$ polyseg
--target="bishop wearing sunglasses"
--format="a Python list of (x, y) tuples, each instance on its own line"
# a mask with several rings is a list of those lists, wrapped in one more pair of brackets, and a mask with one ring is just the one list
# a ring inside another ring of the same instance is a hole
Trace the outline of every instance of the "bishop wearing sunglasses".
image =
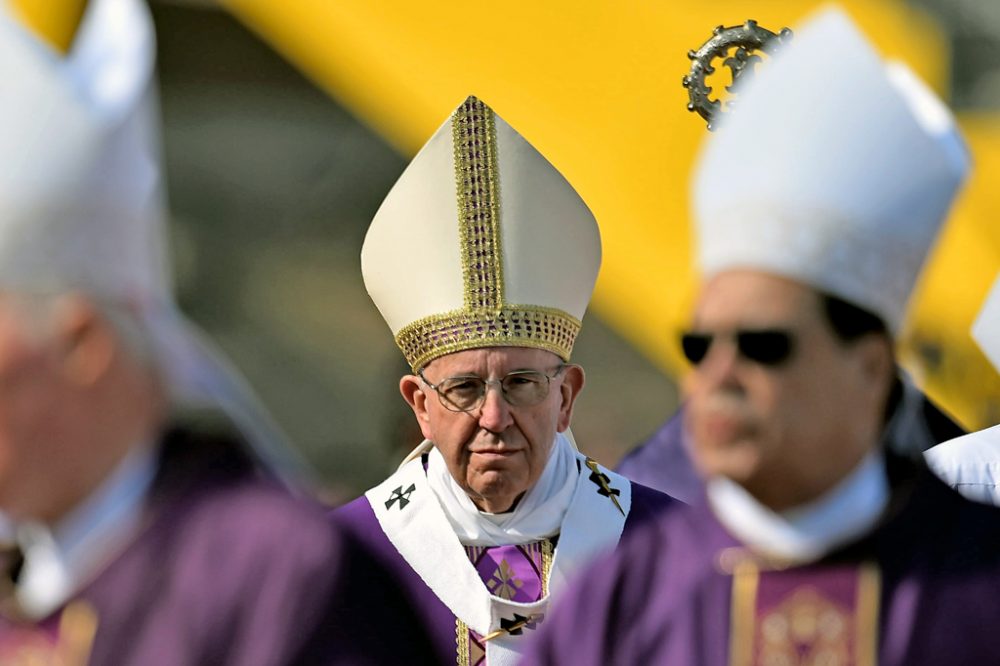
[[(550, 599), (559, 596), (569, 577), (597, 553), (615, 547), (621, 536), (672, 502), (667, 496), (630, 482), (578, 451), (569, 431), (575, 401), (584, 385), (584, 370), (569, 360), (599, 269), (601, 248), (597, 224), (585, 204), (554, 167), (489, 107), (472, 96), (462, 103), (408, 166), (375, 216), (362, 248), (362, 267), (367, 288), (412, 369), (398, 384), (426, 439), (391, 477), (334, 514), (334, 520), (359, 537), (404, 581), (408, 594), (420, 610), (437, 650), (432, 661), (443, 664), (513, 664), (548, 612)], [(396, 629), (371, 616), (370, 630), (391, 640)]]
[(701, 284), (689, 329), (680, 340), (691, 367), (686, 379), (684, 421), (695, 465), (706, 483), (699, 503), (673, 511), (583, 574), (583, 584), (561, 599), (524, 663), (569, 664), (647, 663), (696, 665), (817, 663), (902, 665), (995, 663), (1000, 610), (1000, 510), (966, 500), (929, 472), (920, 459), (898, 456), (882, 444), (895, 374), (894, 340), (904, 320), (905, 306), (922, 264), (969, 169), (969, 158), (951, 113), (905, 66), (885, 63), (844, 12), (828, 8), (805, 25), (740, 88), (739, 102), (708, 140), (696, 166), (693, 187)]

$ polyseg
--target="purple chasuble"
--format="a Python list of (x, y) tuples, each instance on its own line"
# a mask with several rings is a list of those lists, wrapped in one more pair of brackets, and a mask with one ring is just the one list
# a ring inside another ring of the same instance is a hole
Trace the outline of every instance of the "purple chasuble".
[(539, 600), (542, 596), (551, 560), (552, 546), (548, 541), (537, 541), (526, 544), (489, 547), (465, 546), (466, 552), (486, 586), (494, 596), (518, 602), (531, 602)]
[(686, 504), (697, 503), (704, 492), (704, 485), (695, 468), (684, 437), (683, 428), (683, 412), (681, 408), (663, 424), (650, 438), (628, 453), (619, 463), (615, 471), (633, 481), (664, 492)]
[[(382, 529), (366, 497), (362, 496), (333, 512), (330, 520), (359, 540), (374, 557), (378, 566), (386, 569), (401, 582), (409, 602), (418, 609), (422, 622), (435, 649), (436, 664), (476, 664), (477, 646), (482, 649), (482, 644), (421, 579), (394, 547)], [(522, 552), (516, 556), (509, 550), (499, 551), (484, 562), (479, 549), (466, 548), (467, 553), (488, 586), (490, 580), (495, 580), (498, 588), (520, 590), (537, 584), (545, 589), (544, 541), (513, 548)], [(664, 494), (633, 483), (631, 508), (623, 531), (623, 538), (643, 525), (653, 523), (662, 512), (679, 503)], [(509, 578), (500, 581), (504, 574), (494, 577), (504, 554), (508, 555), (506, 573), (516, 571), (515, 577), (521, 582), (521, 588)], [(379, 618), (374, 621), (389, 637), (397, 628)], [(358, 577), (357, 582), (362, 589), (368, 585), (376, 585), (379, 581)], [(530, 576), (539, 574), (543, 577), (541, 583), (529, 583)], [(536, 626), (526, 626), (525, 636), (532, 633)], [(529, 575), (528, 569), (539, 573)]]
[[(296, 498), (267, 478), (237, 441), (176, 430), (164, 436), (156, 479), (144, 505), (139, 532), (63, 607), (37, 622), (18, 621), (11, 595), (0, 595), (0, 664), (51, 663), (98, 666), (256, 666), (408, 663), (434, 663), (419, 620), (402, 598), (397, 584), (352, 536), (332, 529), (322, 508)], [(397, 627), (391, 637), (373, 629), (375, 617)], [(69, 657), (58, 662), (22, 660), (43, 655)], [(376, 582), (361, 589), (356, 582), (359, 578)], [(21, 655), (21, 661), (8, 657), (11, 652)]]
[(880, 588), (878, 570), (875, 564), (809, 566), (763, 572), (747, 560), (733, 570), (732, 609), (730, 639), (730, 664), (841, 664), (845, 666), (858, 666), (876, 663), (876, 629)]
[[(495, 596), (518, 602), (536, 602), (547, 593), (549, 572), (551, 565), (554, 547), (549, 539), (525, 544), (488, 547), (466, 546), (465, 550), (487, 588)], [(456, 620), (458, 663), (473, 666), (484, 666), (486, 662), (486, 645), (482, 636), (470, 629), (460, 620)], [(467, 646), (463, 643), (462, 630), (468, 633)], [(463, 651), (468, 655), (463, 661)]]
[(789, 567), (757, 558), (725, 531), (706, 505), (674, 508), (655, 524), (624, 539), (617, 550), (592, 565), (556, 604), (529, 647), (523, 664), (659, 664), (685, 666), (834, 663), (903, 666), (997, 663), (996, 636), (1000, 621), (1000, 509), (967, 501), (917, 463), (889, 454), (887, 468), (892, 493), (885, 517), (870, 533), (810, 565)]

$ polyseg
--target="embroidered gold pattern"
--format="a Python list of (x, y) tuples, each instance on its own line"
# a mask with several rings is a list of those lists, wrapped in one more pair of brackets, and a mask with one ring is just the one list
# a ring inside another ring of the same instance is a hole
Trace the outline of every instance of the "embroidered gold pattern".
[(850, 635), (855, 623), (851, 610), (830, 601), (813, 588), (807, 586), (797, 590), (776, 608), (761, 618), (760, 629), (761, 646), (758, 663), (768, 664), (775, 663), (801, 664), (805, 666), (846, 666), (853, 663), (850, 652), (851, 641)]
[(464, 297), (463, 309), (430, 316), (409, 324), (396, 334), (395, 339), (414, 372), (441, 355), (473, 348), (504, 346), (534, 347), (551, 351), (568, 362), (581, 322), (561, 310), (541, 306), (508, 304), (504, 300), (503, 257), (500, 227), (500, 190), (495, 115), (489, 107), (475, 97), (469, 97), (453, 115), (452, 129)]
[(470, 666), (470, 658), (469, 647), (470, 639), (468, 626), (460, 619), (456, 617), (456, 631), (457, 663), (458, 666)]
[(500, 229), (499, 190), (496, 144), (495, 112), (475, 97), (469, 97), (454, 114), (452, 126), (462, 257), (462, 265), (466, 308), (476, 310), (495, 310), (503, 304), (502, 254)]
[(503, 558), (490, 579), (486, 584), (491, 593), (499, 597), (508, 600), (512, 600), (518, 589), (524, 586), (523, 581), (517, 578), (513, 569), (507, 561)]
[(415, 372), (431, 360), (445, 354), (472, 348), (503, 346), (534, 347), (551, 351), (567, 362), (581, 325), (578, 320), (555, 308), (515, 305), (506, 305), (495, 311), (454, 311), (421, 319), (401, 329), (394, 338)]
[(758, 618), (757, 597), (761, 570), (748, 559), (738, 562), (733, 571), (731, 619), (730, 666), (746, 666), (758, 664), (785, 664), (803, 666), (874, 666), (877, 662), (877, 631), (881, 579), (878, 567), (870, 562), (859, 566), (856, 597), (853, 607), (846, 607), (829, 599), (815, 587), (802, 585), (776, 606)]

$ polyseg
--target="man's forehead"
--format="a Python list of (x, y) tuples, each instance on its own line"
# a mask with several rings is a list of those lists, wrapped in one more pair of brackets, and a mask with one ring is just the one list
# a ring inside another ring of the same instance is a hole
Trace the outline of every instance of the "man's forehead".
[(802, 322), (815, 318), (818, 314), (819, 292), (811, 286), (790, 278), (758, 270), (748, 269), (737, 269), (720, 272), (705, 281), (696, 305), (694, 318), (697, 325), (723, 325), (764, 326)]
[(524, 369), (536, 369), (547, 370), (560, 363), (563, 359), (548, 350), (525, 347), (505, 346), (501, 347), (488, 347), (465, 350), (444, 355), (430, 362), (424, 369), (442, 375), (473, 374), (483, 375), (493, 372), (507, 372)]

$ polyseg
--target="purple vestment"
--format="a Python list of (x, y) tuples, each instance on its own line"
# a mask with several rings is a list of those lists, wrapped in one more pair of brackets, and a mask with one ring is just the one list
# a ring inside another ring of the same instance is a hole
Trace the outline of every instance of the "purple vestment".
[[(367, 498), (363, 496), (333, 512), (332, 518), (335, 523), (353, 535), (375, 554), (379, 565), (387, 569), (402, 582), (411, 604), (419, 609), (430, 640), (434, 643), (438, 664), (459, 664), (456, 617), (415, 572), (391, 543), (380, 525)], [(654, 522), (659, 513), (676, 503), (671, 498), (637, 484), (631, 484), (631, 507), (624, 527), (623, 538), (642, 525)], [(537, 547), (533, 545), (522, 550), (521, 557), (523, 570), (536, 566)], [(467, 549), (467, 553), (474, 564), (482, 562), (483, 553), (476, 549)], [(532, 633), (537, 625), (528, 625), (524, 634)], [(393, 627), (384, 625), (386, 631), (391, 632)], [(479, 573), (487, 582), (490, 576)]]
[[(295, 497), (261, 474), (238, 444), (226, 438), (211, 438), (177, 430), (164, 437), (157, 477), (143, 510), (142, 526), (136, 536), (68, 604), (37, 624), (18, 623), (9, 616), (0, 618), (0, 652), (32, 646), (43, 654), (46, 640), (57, 650), (79, 633), (81, 607), (96, 617), (96, 633), (88, 645), (91, 666), (217, 666), (234, 665), (429, 663), (424, 635), (388, 574), (377, 567), (355, 539), (332, 530), (323, 510)], [(375, 618), (401, 627), (390, 641), (370, 630)], [(376, 581), (375, 586), (358, 587), (356, 578)]]
[(729, 664), (788, 663), (832, 663), (906, 666), (997, 663), (996, 633), (1000, 623), (1000, 510), (965, 500), (916, 463), (890, 455), (887, 467), (893, 494), (885, 517), (869, 534), (810, 565), (785, 568), (757, 560), (722, 528), (705, 503), (691, 507), (677, 506), (655, 524), (623, 541), (614, 553), (590, 566), (567, 595), (561, 598), (529, 648), (524, 664), (656, 664), (686, 666), (721, 666)]
[(628, 453), (620, 462), (615, 471), (636, 482), (666, 493), (688, 505), (698, 500), (704, 491), (704, 486), (695, 468), (684, 437), (683, 428), (683, 410), (679, 409), (646, 441)]

